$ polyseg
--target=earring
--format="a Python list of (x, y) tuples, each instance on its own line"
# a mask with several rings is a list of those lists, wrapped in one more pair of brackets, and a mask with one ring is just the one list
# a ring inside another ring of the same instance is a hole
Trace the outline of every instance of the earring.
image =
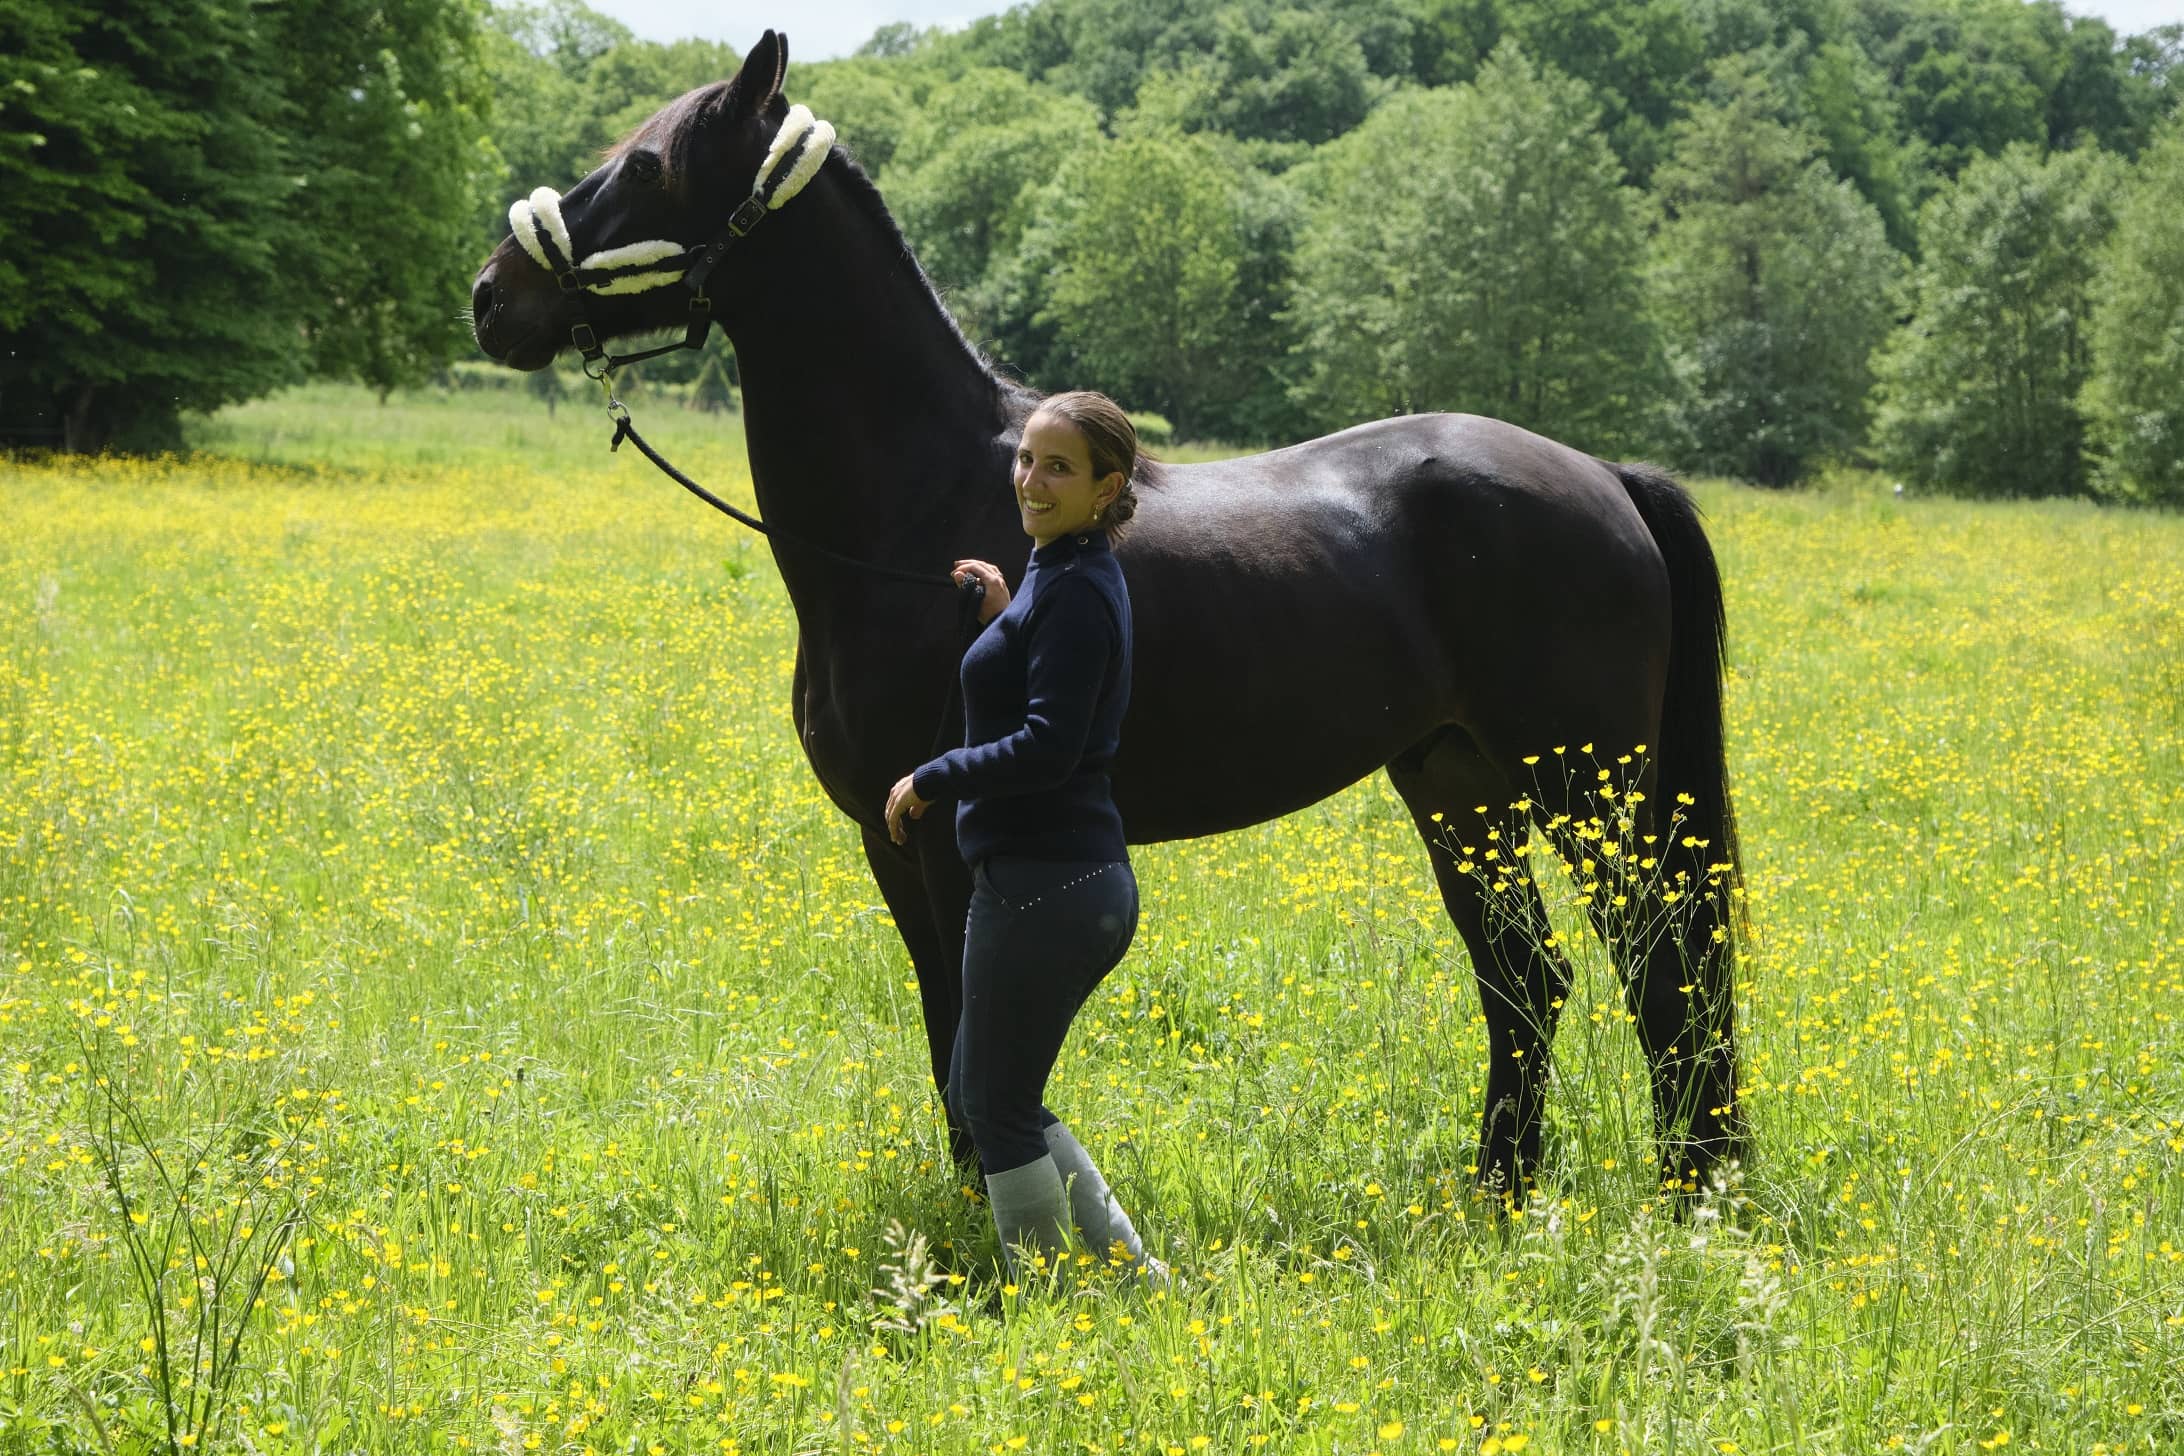
[(1102, 507), (1095, 505), (1092, 512), (1092, 519), (1096, 524), (1101, 517)]

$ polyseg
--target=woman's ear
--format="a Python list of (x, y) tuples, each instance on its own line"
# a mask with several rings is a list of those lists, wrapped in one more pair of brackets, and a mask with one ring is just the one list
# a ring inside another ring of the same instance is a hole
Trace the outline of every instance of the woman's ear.
[(1095, 507), (1102, 512), (1117, 499), (1127, 483), (1124, 474), (1118, 470), (1102, 478), (1099, 483), (1094, 499)]

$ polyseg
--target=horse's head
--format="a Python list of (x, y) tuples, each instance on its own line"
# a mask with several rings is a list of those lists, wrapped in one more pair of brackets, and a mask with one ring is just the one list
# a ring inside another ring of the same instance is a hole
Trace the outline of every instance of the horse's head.
[(487, 355), (521, 370), (544, 369), (565, 347), (647, 332), (684, 328), (699, 339), (713, 304), (706, 288), (726, 282), (712, 267), (770, 208), (782, 206), (819, 170), (833, 142), (832, 127), (789, 105), (779, 92), (787, 62), (786, 38), (768, 29), (733, 79), (691, 91), (660, 110), (565, 195), (542, 186), (510, 209), (511, 235), (497, 246), (475, 279), (472, 302), (474, 336)]

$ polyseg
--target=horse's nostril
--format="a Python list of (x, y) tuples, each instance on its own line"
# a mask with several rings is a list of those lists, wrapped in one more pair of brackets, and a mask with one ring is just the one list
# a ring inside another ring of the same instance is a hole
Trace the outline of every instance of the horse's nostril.
[(474, 287), (472, 298), (472, 308), (473, 320), (481, 325), (491, 312), (495, 301), (495, 290), (488, 278), (481, 277)]

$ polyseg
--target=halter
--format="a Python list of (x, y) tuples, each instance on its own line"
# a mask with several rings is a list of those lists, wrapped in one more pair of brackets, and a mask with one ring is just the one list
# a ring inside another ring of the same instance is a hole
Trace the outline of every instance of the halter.
[[(805, 187), (825, 163), (835, 139), (835, 128), (800, 104), (791, 107), (756, 174), (751, 194), (731, 214), (721, 232), (697, 249), (665, 239), (640, 241), (594, 252), (577, 261), (557, 190), (542, 186), (510, 206), (509, 219), (514, 240), (540, 266), (551, 272), (579, 315), (569, 339), (583, 357), (585, 373), (601, 381), (617, 367), (676, 350), (701, 348), (712, 321), (711, 304), (703, 284), (731, 246), (753, 230), (769, 210), (778, 210)], [(589, 321), (583, 298), (586, 293), (604, 296), (643, 292), (680, 283), (689, 293), (687, 330), (682, 341), (630, 354), (609, 356)]]

